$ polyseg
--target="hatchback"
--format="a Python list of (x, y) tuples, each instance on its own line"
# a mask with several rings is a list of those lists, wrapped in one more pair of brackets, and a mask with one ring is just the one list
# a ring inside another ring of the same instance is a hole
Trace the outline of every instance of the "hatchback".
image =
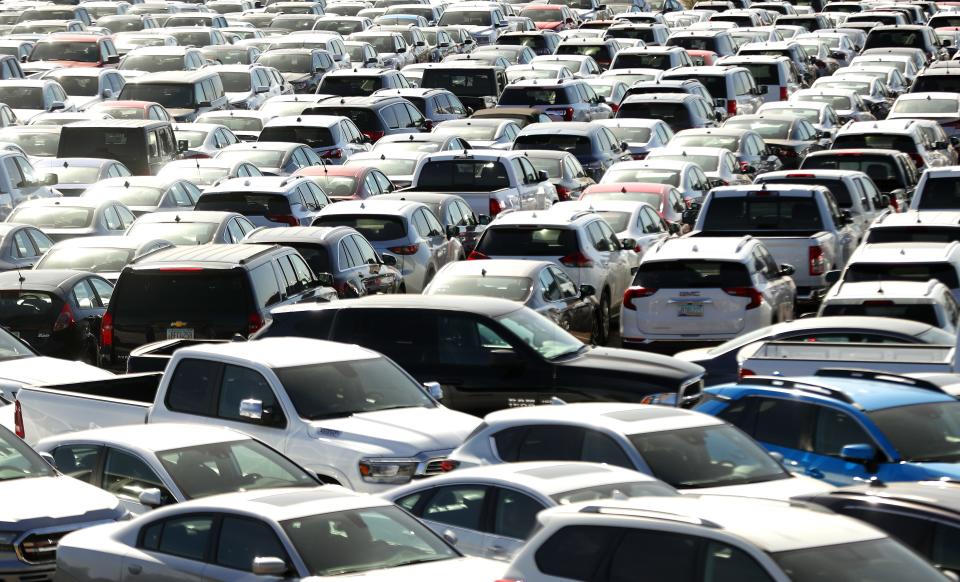
[(344, 116), (351, 120), (364, 136), (375, 142), (383, 136), (401, 133), (416, 133), (427, 130), (427, 120), (415, 106), (404, 98), (383, 95), (364, 97), (332, 97), (316, 103), (303, 111), (303, 115), (327, 115)]
[(281, 226), (309, 226), (328, 201), (324, 192), (311, 180), (304, 178), (264, 177), (227, 179), (205, 190), (197, 201), (195, 209), (199, 211), (212, 211), (235, 212), (244, 216), (256, 226), (276, 227)]
[(619, 141), (627, 143), (629, 152), (634, 160), (644, 159), (649, 151), (654, 148), (666, 146), (674, 136), (674, 132), (666, 122), (660, 119), (628, 118), (618, 118), (609, 120), (601, 120), (597, 122), (611, 130)]
[(887, 121), (871, 122), (856, 122), (847, 124), (838, 132), (833, 144), (833, 149), (867, 148), (874, 149), (892, 149), (907, 153), (918, 168), (946, 166), (951, 165), (951, 160), (943, 153), (938, 150), (939, 145), (932, 142), (927, 133), (923, 131), (919, 125), (909, 120), (896, 119)]
[(256, 228), (248, 219), (238, 213), (184, 210), (184, 211), (148, 213), (139, 217), (128, 229), (125, 236), (143, 239), (152, 238), (167, 240), (178, 246), (192, 246), (210, 244), (227, 244), (240, 242), (245, 236)]
[(269, 176), (287, 176), (303, 168), (318, 165), (323, 165), (323, 161), (311, 148), (299, 143), (289, 142), (263, 142), (259, 141), (234, 144), (222, 149), (215, 155), (216, 159), (232, 162), (237, 161), (248, 161), (252, 163), (265, 174)]
[(51, 240), (58, 241), (75, 237), (101, 235), (122, 235), (135, 218), (131, 212), (124, 204), (110, 200), (74, 198), (44, 198), (23, 201), (7, 216), (7, 222), (27, 224), (40, 229)]
[(0, 223), (0, 271), (28, 269), (34, 265), (54, 243), (39, 229), (33, 226), (9, 223)]
[(362, 135), (352, 120), (340, 116), (326, 115), (304, 115), (294, 117), (275, 117), (266, 123), (258, 138), (258, 142), (289, 142), (302, 143), (314, 151), (325, 164), (341, 164), (353, 154), (369, 151), (369, 138)]
[(180, 178), (165, 178), (145, 176), (128, 176), (124, 177), (103, 179), (88, 187), (81, 195), (81, 200), (106, 201), (114, 200), (122, 203), (136, 217), (147, 213), (178, 210), (192, 210), (200, 195), (200, 189), (190, 181)]
[(334, 166), (308, 167), (297, 171), (293, 177), (307, 177), (320, 187), (333, 202), (355, 199), (363, 199), (395, 191), (395, 187), (389, 179), (381, 170), (368, 166), (342, 166)]
[(653, 93), (649, 94), (637, 94), (626, 97), (620, 106), (616, 118), (621, 119), (637, 118), (662, 120), (675, 132), (692, 128), (701, 128), (716, 127), (721, 117), (707, 101), (701, 96), (681, 93)]
[(516, 138), (512, 150), (558, 150), (570, 152), (575, 156), (591, 178), (598, 180), (610, 166), (618, 162), (631, 159), (627, 144), (617, 139), (608, 128), (589, 123), (580, 122), (558, 123), (534, 123), (525, 127)]
[(561, 79), (549, 84), (541, 80), (532, 79), (514, 82), (507, 86), (501, 95), (497, 106), (511, 107), (516, 106), (531, 107), (543, 112), (555, 121), (591, 121), (610, 118), (613, 114), (611, 107), (605, 103), (605, 99), (596, 94), (593, 88), (582, 80), (570, 79)]

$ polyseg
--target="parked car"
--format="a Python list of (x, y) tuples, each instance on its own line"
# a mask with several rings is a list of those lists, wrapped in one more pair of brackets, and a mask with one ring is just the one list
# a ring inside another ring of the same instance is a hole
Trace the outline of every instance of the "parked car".
[(191, 246), (209, 244), (228, 244), (240, 242), (245, 236), (256, 228), (250, 221), (240, 214), (229, 212), (195, 211), (189, 210), (172, 212), (148, 213), (138, 218), (127, 230), (126, 235), (143, 238), (157, 238), (167, 240), (176, 245)]
[(51, 173), (57, 176), (56, 190), (64, 196), (72, 197), (81, 195), (91, 185), (103, 180), (111, 178), (130, 176), (130, 171), (121, 163), (112, 159), (98, 158), (55, 158), (38, 159), (34, 164), (34, 169), (44, 174)]
[(226, 162), (247, 161), (254, 164), (265, 176), (288, 176), (301, 169), (313, 166), (323, 166), (323, 161), (311, 147), (297, 142), (258, 141), (237, 143), (223, 148), (216, 153), (215, 158)]
[[(191, 182), (185, 179), (173, 178), (161, 179), (157, 177), (137, 176), (128, 176), (120, 178), (108, 178), (95, 183), (84, 191), (79, 200), (92, 201), (108, 201), (113, 200), (123, 203), (135, 218), (151, 212), (183, 210), (193, 210), (201, 194), (200, 190)], [(130, 225), (128, 221), (124, 228)]]
[(143, 239), (127, 236), (93, 236), (64, 240), (52, 245), (35, 264), (33, 268), (38, 270), (47, 269), (65, 269), (95, 273), (114, 284), (123, 268), (132, 261), (147, 254), (173, 246), (170, 242), (160, 239)]
[(24, 201), (15, 208), (7, 218), (7, 222), (27, 224), (37, 227), (51, 240), (57, 241), (75, 237), (102, 235), (122, 235), (135, 218), (133, 214), (124, 204), (110, 200), (83, 198), (43, 198)]
[(322, 189), (309, 179), (303, 178), (287, 178), (264, 176), (260, 177), (233, 178), (222, 181), (206, 189), (197, 199), (195, 209), (199, 211), (212, 211), (235, 212), (244, 216), (256, 226), (307, 226), (318, 216), (320, 211), (329, 201)]
[(932, 278), (926, 281), (910, 280), (877, 280), (866, 282), (845, 282), (834, 285), (825, 295), (818, 311), (818, 316), (856, 315), (873, 316), (883, 316), (914, 320), (938, 326), (949, 332), (956, 332), (960, 327), (960, 308), (950, 288), (937, 280)]

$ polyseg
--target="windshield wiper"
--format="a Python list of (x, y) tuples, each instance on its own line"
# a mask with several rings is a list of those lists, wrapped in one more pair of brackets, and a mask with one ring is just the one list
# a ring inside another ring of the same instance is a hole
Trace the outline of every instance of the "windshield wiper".
[(582, 354), (591, 347), (586, 344), (584, 344), (574, 350), (570, 350), (547, 358), (549, 360), (556, 360), (563, 357)]
[(454, 557), (452, 556), (440, 556), (436, 555), (434, 556), (415, 558), (393, 564), (390, 565), (390, 567), (398, 567), (417, 564), (451, 559)]

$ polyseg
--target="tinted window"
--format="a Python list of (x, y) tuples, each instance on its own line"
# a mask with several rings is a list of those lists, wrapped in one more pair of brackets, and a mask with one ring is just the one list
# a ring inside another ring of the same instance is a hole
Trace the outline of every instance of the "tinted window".
[(225, 567), (248, 572), (252, 571), (254, 559), (258, 557), (273, 557), (286, 559), (286, 554), (275, 532), (264, 523), (256, 520), (225, 516), (221, 523), (217, 546), (216, 563)]
[(749, 232), (756, 230), (817, 231), (823, 228), (819, 208), (814, 197), (781, 197), (775, 196), (716, 197), (712, 199), (706, 209), (707, 213), (702, 230), (742, 231)]
[(125, 272), (117, 285), (113, 302), (115, 325), (119, 328), (125, 325), (159, 322), (165, 324), (176, 321), (198, 322), (215, 320), (221, 322), (239, 319), (245, 322), (249, 312), (251, 297), (246, 277), (242, 271), (221, 271), (204, 270), (192, 272)]
[(193, 560), (203, 560), (211, 537), (213, 522), (213, 518), (209, 516), (186, 516), (167, 520), (163, 523), (162, 530), (152, 527), (146, 528), (143, 540), (143, 546), (161, 553), (169, 554)]
[(355, 229), (369, 241), (386, 241), (404, 238), (407, 234), (404, 221), (401, 217), (371, 215), (367, 214), (357, 215), (332, 214), (319, 216), (314, 222), (314, 226), (348, 226)]
[(726, 261), (701, 261), (659, 261), (642, 263), (636, 276), (634, 284), (653, 289), (670, 288), (713, 288), (750, 287), (752, 283), (746, 266), (738, 262)]
[(611, 557), (608, 582), (633, 582), (637, 580), (639, 572), (643, 572), (643, 577), (652, 580), (659, 580), (675, 582), (694, 582), (697, 571), (699, 547), (698, 538), (688, 536), (657, 531), (630, 529), (624, 535)]
[(611, 527), (589, 526), (568, 526), (560, 529), (540, 546), (534, 557), (538, 569), (546, 575), (582, 581), (589, 581), (594, 579), (611, 546), (621, 537), (623, 529)]
[[(285, 419), (268, 381), (257, 371), (243, 367), (231, 365), (224, 365), (220, 386), (218, 408), (218, 416), (225, 419), (244, 422), (250, 422), (272, 426), (281, 426), (285, 424)], [(263, 416), (260, 420), (243, 417), (240, 413), (241, 403), (247, 399), (259, 400), (262, 404)]]
[(488, 491), (487, 487), (469, 486), (451, 486), (438, 488), (424, 507), (420, 515), (422, 519), (434, 521), (457, 527), (474, 530), (479, 530), (483, 527), (481, 523), (484, 502)]
[(212, 414), (214, 407), (220, 375), (221, 365), (217, 363), (208, 361), (191, 359), (183, 359), (175, 368), (169, 385), (166, 403), (170, 410), (189, 414), (208, 415)]
[(488, 228), (477, 246), (477, 250), (489, 256), (550, 256), (563, 257), (575, 253), (580, 249), (576, 231), (571, 229), (547, 228), (540, 229), (510, 228)]
[(494, 511), (493, 532), (494, 534), (522, 540), (527, 538), (533, 531), (536, 526), (536, 515), (545, 508), (541, 503), (526, 495), (509, 489), (500, 489)]
[(810, 435), (810, 428), (814, 425), (817, 406), (787, 400), (761, 399), (757, 408), (756, 427), (753, 435), (757, 440), (770, 444), (800, 450), (811, 450)]

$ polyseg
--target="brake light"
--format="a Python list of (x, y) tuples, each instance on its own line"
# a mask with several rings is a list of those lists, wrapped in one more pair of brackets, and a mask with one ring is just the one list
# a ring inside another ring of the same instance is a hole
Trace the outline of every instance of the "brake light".
[(327, 159), (334, 158), (338, 158), (342, 157), (342, 149), (334, 149), (323, 152), (319, 157)]
[(611, 109), (614, 114), (618, 113), (620, 106), (619, 104), (611, 102), (606, 103)]
[(201, 267), (168, 267), (157, 269), (161, 272), (196, 272), (201, 271), (204, 269)]
[(788, 89), (786, 86), (781, 86), (780, 89), (780, 101), (787, 101), (789, 100)]
[(265, 218), (270, 221), (275, 222), (284, 223), (290, 226), (299, 226), (299, 221), (295, 216), (291, 215), (266, 215)]
[(362, 131), (361, 133), (367, 137), (372, 141), (375, 142), (384, 136), (384, 131)]
[(248, 317), (248, 334), (252, 334), (254, 333), (264, 326), (265, 322), (264, 318), (257, 312), (252, 312)]
[(918, 169), (924, 167), (925, 163), (924, 158), (918, 153), (909, 153), (910, 158), (913, 160)]
[(591, 268), (594, 266), (594, 262), (588, 257), (581, 252), (577, 251), (560, 259), (561, 264), (568, 267), (587, 268)]
[(185, 152), (181, 159), (208, 159), (212, 157), (205, 153), (201, 152)]
[(53, 331), (56, 332), (62, 331), (75, 325), (76, 321), (73, 313), (68, 303), (65, 303), (62, 308), (53, 326)]
[(729, 99), (726, 101), (727, 113), (729, 117), (737, 115), (737, 101), (734, 99)]
[(112, 346), (113, 334), (112, 314), (108, 311), (103, 314), (101, 326), (100, 341), (102, 347), (107, 347)]
[(896, 304), (890, 300), (868, 300), (863, 302), (862, 301), (862, 305), (867, 306), (892, 306)]
[(403, 246), (393, 247), (387, 248), (391, 253), (399, 255), (413, 255), (417, 253), (419, 249), (419, 243), (408, 245)]
[(562, 186), (556, 186), (559, 201), (565, 201), (570, 200), (570, 189)]
[(809, 275), (816, 276), (824, 274), (827, 270), (826, 259), (823, 254), (823, 249), (818, 245), (809, 247), (808, 251), (809, 265)]
[(787, 175), (788, 178), (815, 178), (815, 174), (802, 174), (792, 173)]
[(750, 300), (744, 309), (749, 310), (759, 307), (763, 301), (763, 296), (758, 290), (752, 287), (736, 287), (732, 288), (723, 288), (723, 291), (727, 294), (732, 296), (749, 298)]
[(504, 210), (504, 206), (498, 199), (494, 198), (490, 198), (488, 208), (489, 206), (489, 214), (492, 219), (494, 217)]
[(636, 306), (632, 304), (632, 299), (647, 297), (654, 295), (659, 290), (654, 288), (636, 287), (630, 287), (624, 292), (623, 303), (624, 308), (632, 310), (636, 310)]
[(441, 462), (439, 467), (442, 472), (449, 472), (455, 469), (460, 465), (459, 461), (446, 459)]
[(15, 403), (15, 411), (14, 418), (15, 432), (17, 436), (24, 440), (25, 437), (25, 432), (22, 413), (22, 408), (21, 404), (18, 399)]
[(756, 376), (755, 372), (749, 369), (743, 368), (742, 367), (739, 371), (739, 378), (742, 379), (746, 377), (752, 376)]
[(467, 260), (485, 260), (490, 258), (489, 256), (483, 253), (473, 249), (467, 258)]
[(566, 108), (564, 111), (564, 121), (573, 121), (574, 113), (574, 109), (572, 108)]

